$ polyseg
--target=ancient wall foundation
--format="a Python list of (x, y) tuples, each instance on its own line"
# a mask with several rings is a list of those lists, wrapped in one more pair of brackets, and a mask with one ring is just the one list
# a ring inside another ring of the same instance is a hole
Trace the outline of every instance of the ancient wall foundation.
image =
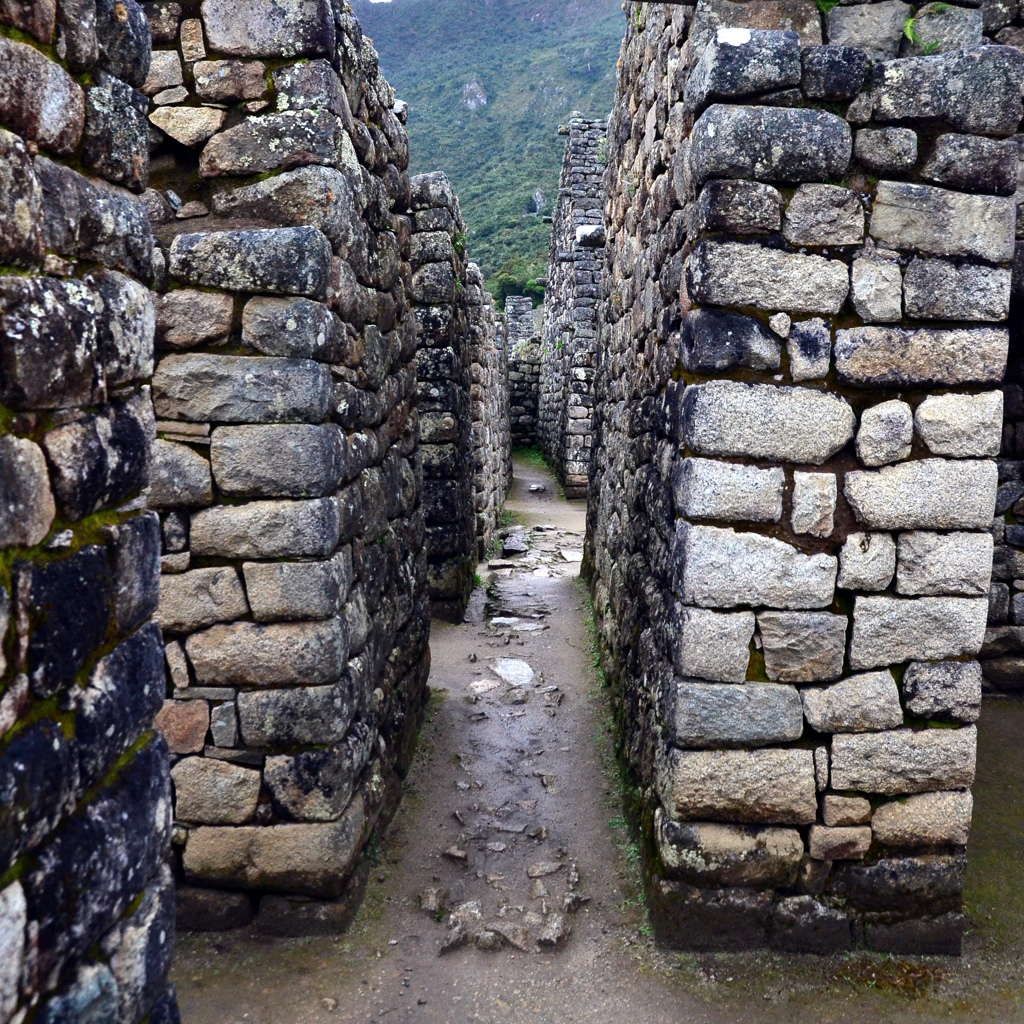
[(510, 428), (512, 447), (528, 447), (536, 444), (541, 362), (540, 337), (536, 328), (532, 300), (525, 296), (507, 296), (505, 309)]
[(642, 822), (656, 932), (676, 946), (829, 951), (860, 945), (895, 952), (958, 951), (982, 674), (976, 658), (984, 640), (991, 568), (1015, 227), (1016, 147), (1024, 58), (1014, 46), (984, 45), (982, 11), (952, 6), (919, 18), (914, 44), (886, 3), (834, 8), (825, 16), (811, 3), (629, 5), (616, 106), (609, 127), (608, 273), (599, 352), (597, 441), (587, 558), (606, 659), (621, 705), (626, 755), (645, 796)]
[(0, 1020), (48, 1022), (82, 1020), (173, 1024), (179, 1017), (167, 980), (175, 929), (174, 883), (167, 865), (171, 831), (167, 744), (151, 725), (163, 699), (163, 646), (152, 618), (159, 595), (159, 521), (143, 508), (155, 424), (148, 382), (153, 372), (154, 301), (148, 286), (155, 272), (153, 238), (140, 197), (149, 173), (145, 98), (139, 91), (150, 70), (150, 34), (143, 12), (134, 2), (92, 4), (88, 18), (79, 3), (0, 3), (0, 636)]
[(607, 123), (574, 114), (564, 131), (567, 136), (557, 204), (553, 218), (541, 351), (542, 361), (538, 403), (538, 441), (563, 485), (567, 497), (585, 497), (588, 489), (593, 430), (597, 327), (605, 237), (603, 184)]

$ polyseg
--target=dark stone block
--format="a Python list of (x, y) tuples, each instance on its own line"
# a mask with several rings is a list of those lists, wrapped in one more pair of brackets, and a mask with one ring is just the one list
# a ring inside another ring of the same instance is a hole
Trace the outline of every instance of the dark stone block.
[(118, 526), (114, 553), (115, 589), (115, 618), (119, 635), (126, 635), (139, 626), (155, 613), (159, 601), (161, 530), (159, 518), (155, 513), (145, 512)]
[(71, 70), (77, 74), (87, 70), (97, 63), (99, 52), (99, 47), (96, 28), (96, 0), (58, 0), (58, 21), (66, 48), (66, 61)]
[(810, 953), (829, 955), (850, 950), (852, 943), (852, 933), (851, 922), (843, 912), (824, 906), (811, 896), (803, 895), (780, 900), (776, 905), (772, 917), (770, 935), (770, 942), (773, 948), (789, 952)]
[(416, 359), (417, 379), (423, 381), (460, 381), (464, 373), (461, 356), (453, 348), (444, 347), (440, 348), (423, 348), (417, 354)]
[(116, 982), (109, 968), (103, 964), (91, 963), (80, 967), (70, 982), (44, 1004), (34, 1020), (39, 1024), (102, 1024), (118, 1019), (118, 994)]
[(9, 742), (0, 754), (0, 873), (6, 872), (19, 857), (37, 846), (75, 804), (79, 788), (79, 775), (74, 747), (57, 722), (42, 721), (26, 729)]
[(178, 1008), (175, 990), (172, 985), (151, 1009), (147, 1024), (182, 1024)]
[(698, 200), (695, 221), (695, 231), (722, 232), (747, 235), (777, 231), (781, 228), (782, 197), (774, 187), (757, 182), (715, 179), (705, 183)]
[(166, 689), (163, 642), (159, 626), (150, 622), (96, 664), (87, 687), (71, 689), (62, 702), (65, 708), (76, 711), (74, 745), (78, 760), (82, 788), (89, 788), (101, 779), (126, 749), (132, 745), (150, 725), (163, 703)]
[[(435, 444), (433, 445), (424, 445), (422, 449), (422, 465), (425, 478), (462, 480), (466, 479), (467, 465), (466, 453), (454, 444)], [(472, 498), (467, 492), (466, 497), (467, 507)]]
[(441, 525), (460, 520), (463, 514), (463, 490), (460, 482), (452, 480), (425, 480), (423, 487), (422, 504), (425, 520), (428, 525)]
[(134, 0), (96, 0), (96, 30), (99, 49), (99, 68), (134, 87), (141, 88), (149, 74), (152, 48), (152, 41), (149, 23), (143, 8)]
[(773, 893), (742, 889), (701, 889), (682, 883), (655, 878), (650, 891), (652, 923), (657, 941), (671, 948), (702, 951), (756, 949), (767, 945), (767, 931), (772, 909)]
[(295, 937), (337, 935), (343, 934), (351, 924), (363, 898), (369, 873), (369, 863), (364, 861), (356, 870), (349, 881), (344, 895), (333, 901), (304, 900), (284, 896), (266, 895), (260, 901), (256, 927), (259, 933), (285, 937)]
[(871, 948), (878, 951), (901, 955), (946, 955), (957, 956), (961, 954), (965, 920), (961, 913), (948, 913), (938, 917), (892, 922), (865, 922), (865, 942)]
[(1010, 605), (1009, 596), (1009, 589), (1006, 583), (994, 583), (990, 586), (989, 595), (989, 605), (988, 620), (990, 625), (1004, 624), (1008, 621)]
[(4, 403), (16, 409), (50, 409), (97, 404), (105, 399), (103, 373), (97, 357), (97, 324), (100, 312), (100, 297), (81, 281), (46, 278), (5, 277), (0, 282), (0, 382)]
[(43, 258), (43, 192), (33, 168), (32, 160), (22, 139), (10, 132), (0, 131), (0, 263), (28, 267), (38, 266)]
[(112, 926), (160, 869), (169, 851), (172, 803), (166, 743), (158, 735), (136, 755), (109, 787), (67, 821), (39, 852), (23, 879), (30, 920), (39, 922), (38, 967), (41, 977), (86, 953)]
[(963, 852), (953, 855), (926, 855), (915, 857), (886, 858), (870, 864), (851, 862), (835, 863), (826, 892), (845, 898), (853, 906), (864, 911), (908, 912), (919, 914), (938, 913), (951, 910), (960, 911), (966, 868), (966, 856)]
[(92, 544), (65, 558), (39, 567), (22, 562), (16, 565), (18, 598), (21, 605), (19, 614), (26, 617), (28, 637), (26, 666), (32, 688), (38, 697), (47, 698), (70, 686), (106, 637), (111, 617), (112, 576), (106, 550)]
[(680, 357), (684, 370), (693, 373), (713, 373), (742, 366), (754, 369), (777, 369), (781, 361), (781, 342), (768, 328), (755, 318), (736, 313), (728, 313), (710, 309), (696, 309), (686, 313), (683, 323)]
[(97, 72), (94, 85), (86, 92), (86, 120), (82, 158), (86, 167), (112, 183), (122, 185), (136, 192), (144, 191), (149, 181), (149, 145), (148, 98), (123, 81), (104, 72)]
[(432, 559), (452, 557), (467, 554), (470, 549), (470, 543), (467, 523), (459, 524), (430, 525), (426, 529), (426, 544), (428, 555)]
[(108, 389), (112, 389), (118, 385), (137, 382), (152, 376), (154, 367), (153, 350), (156, 312), (153, 294), (140, 283), (114, 270), (104, 270), (88, 276), (85, 282), (95, 289), (103, 303), (103, 315), (97, 327), (97, 338)]
[(230, 892), (183, 885), (178, 888), (177, 911), (177, 930), (182, 931), (226, 931), (247, 926), (256, 917), (253, 896), (244, 892)]
[(810, 99), (830, 101), (844, 101), (852, 99), (860, 92), (864, 85), (867, 67), (867, 54), (861, 49), (838, 45), (828, 46), (806, 46), (802, 51), (802, 67), (803, 73), (801, 85), (804, 94)]
[(944, 134), (936, 139), (931, 153), (921, 170), (921, 175), (924, 180), (950, 188), (970, 192), (982, 192), (1005, 196), (1013, 195), (1017, 187), (1017, 143), (1013, 140), (998, 140), (966, 135)]

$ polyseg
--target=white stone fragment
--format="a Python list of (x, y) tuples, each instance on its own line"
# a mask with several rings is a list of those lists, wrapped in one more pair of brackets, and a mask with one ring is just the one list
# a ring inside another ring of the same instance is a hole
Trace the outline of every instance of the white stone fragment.
[(830, 536), (833, 530), (838, 491), (836, 477), (830, 473), (809, 473), (795, 472), (791, 524), (795, 534), (807, 534), (822, 538)]
[(950, 394), (926, 397), (917, 409), (913, 420), (918, 433), (933, 454), (960, 458), (983, 456), (997, 456), (1000, 450), (1003, 424), (1003, 394), (1000, 390), (977, 395)]
[(864, 410), (856, 439), (857, 456), (864, 465), (875, 467), (903, 460), (910, 456), (913, 437), (913, 412), (908, 404), (898, 400), (890, 400)]
[(499, 658), (489, 667), (492, 672), (509, 685), (519, 687), (528, 685), (535, 679), (535, 672), (529, 664), (521, 659)]
[(855, 533), (848, 536), (840, 552), (839, 558), (840, 566), (837, 584), (840, 589), (873, 591), (886, 590), (896, 570), (896, 543), (888, 533)]

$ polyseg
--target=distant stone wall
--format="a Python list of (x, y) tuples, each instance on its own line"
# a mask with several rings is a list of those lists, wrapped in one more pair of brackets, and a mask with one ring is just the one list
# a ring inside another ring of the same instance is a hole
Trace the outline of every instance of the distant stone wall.
[(918, 46), (905, 38), (905, 10), (886, 3), (837, 7), (824, 16), (812, 2), (631, 4), (609, 137), (608, 274), (599, 353), (597, 438), (587, 555), (606, 666), (619, 700), (627, 755), (641, 789), (653, 915), (658, 938), (675, 946), (833, 951), (860, 944), (892, 952), (958, 952), (981, 680), (978, 661), (988, 610), (999, 448), (1015, 223), (1016, 147), (1024, 57), (1017, 48), (982, 44), (983, 12), (955, 6), (917, 16)]
[(148, 383), (153, 371), (153, 238), (140, 197), (149, 175), (145, 98), (138, 92), (150, 67), (149, 27), (134, 0), (89, 4), (41, 2), (0, 3), (0, 554), (0, 1020), (142, 1022), (176, 1024), (179, 1015), (167, 979), (174, 937), (174, 884), (167, 866), (171, 827), (167, 746), (151, 724), (163, 698), (163, 651), (159, 628), (151, 621), (158, 599), (159, 522), (143, 508), (155, 425)]
[(565, 130), (567, 137), (558, 200), (554, 215), (545, 302), (545, 316), (541, 350), (542, 360), (538, 406), (538, 436), (540, 445), (563, 485), (568, 498), (587, 496), (592, 445), (598, 309), (605, 238), (603, 222), (605, 154), (608, 123), (574, 114)]
[(145, 91), (151, 95), (150, 122), (158, 132), (153, 162), (155, 191), (147, 193), (160, 253), (155, 400), (158, 437), (150, 504), (161, 513), (163, 571), (159, 617), (167, 641), (168, 697), (158, 719), (174, 754), (175, 852), (183, 926), (203, 928), (245, 923), (258, 908), (261, 926), (284, 933), (337, 930), (348, 921), (364, 872), (359, 855), (382, 814), (392, 807), (424, 704), (429, 618), (416, 389), (416, 323), (410, 311), (412, 223), (405, 113), (378, 69), (376, 55), (343, 0), (290, 2), (284, 21), (274, 0), (250, 0), (244, 5), (207, 2), (151, 5), (156, 49)]
[(510, 426), (512, 447), (528, 447), (537, 444), (537, 423), (541, 362), (540, 339), (536, 330), (532, 300), (523, 296), (507, 296), (505, 306)]

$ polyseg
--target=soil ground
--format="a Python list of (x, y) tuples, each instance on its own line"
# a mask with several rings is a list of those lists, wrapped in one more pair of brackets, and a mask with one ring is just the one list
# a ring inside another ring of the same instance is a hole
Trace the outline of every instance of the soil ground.
[[(657, 950), (649, 939), (637, 873), (637, 857), (623, 816), (609, 712), (596, 670), (585, 590), (577, 577), (584, 530), (584, 503), (563, 501), (551, 476), (534, 461), (519, 457), (508, 507), (529, 537), (529, 552), (480, 567), (488, 592), (475, 597), (476, 624), (433, 625), (432, 705), (401, 808), (377, 850), (363, 908), (346, 936), (283, 940), (249, 931), (180, 935), (174, 972), (184, 1024), (357, 1024), (494, 1022), (674, 1024), (929, 1024), (952, 1020), (978, 1024), (1024, 1024), (1024, 753), (1024, 704), (986, 701), (981, 724), (978, 778), (966, 902), (971, 925), (962, 958), (898, 958), (862, 953), (826, 958), (761, 953), (681, 955)], [(439, 956), (449, 930), (419, 907), (421, 892), (446, 888), (449, 905), (499, 950), (490, 952), (469, 944)], [(573, 931), (557, 949), (536, 952), (534, 939), (563, 912), (565, 895), (587, 900), (565, 919)], [(513, 679), (517, 668), (497, 659), (525, 661), (536, 676), (518, 686), (504, 682), (494, 669)], [(528, 951), (495, 937), (498, 929)]]

